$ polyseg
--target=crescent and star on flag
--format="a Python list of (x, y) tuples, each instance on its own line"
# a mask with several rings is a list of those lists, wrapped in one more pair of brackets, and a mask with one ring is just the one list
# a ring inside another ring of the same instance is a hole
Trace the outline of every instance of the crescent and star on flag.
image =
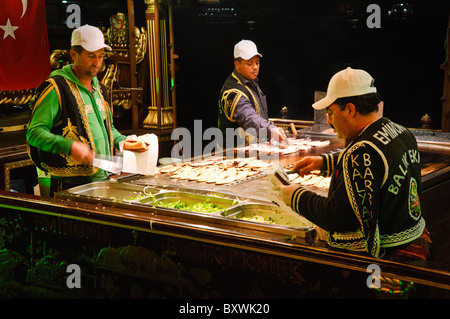
[[(6, 24), (7, 25), (0, 25), (0, 28), (3, 29), (4, 33), (3, 38), (4, 39), (9, 36), (11, 36), (14, 40), (15, 38), (15, 36), (14, 31), (18, 29), (20, 27), (11, 25), (10, 19), (8, 17)], [(21, 0), (23, 9), (22, 12), (20, 19), (23, 17), (27, 9), (27, 4), (28, 0)]]

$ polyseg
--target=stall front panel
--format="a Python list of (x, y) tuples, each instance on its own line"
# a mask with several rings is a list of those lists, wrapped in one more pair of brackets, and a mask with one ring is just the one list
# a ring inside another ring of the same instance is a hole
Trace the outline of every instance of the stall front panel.
[[(1, 243), (3, 264), (6, 270), (2, 272), (3, 298), (294, 298), (375, 298), (381, 295), (405, 297), (420, 290), (421, 296), (444, 297), (450, 288), (449, 273), (417, 265), (410, 265), (378, 260), (362, 255), (333, 251), (318, 243), (312, 243), (303, 238), (291, 238), (257, 229), (242, 229), (230, 226), (204, 225), (192, 222), (189, 218), (169, 217), (157, 209), (145, 212), (67, 200), (38, 200), (34, 197), (28, 197), (2, 192), (0, 196)], [(368, 284), (374, 264), (381, 268), (380, 289), (375, 289)]]

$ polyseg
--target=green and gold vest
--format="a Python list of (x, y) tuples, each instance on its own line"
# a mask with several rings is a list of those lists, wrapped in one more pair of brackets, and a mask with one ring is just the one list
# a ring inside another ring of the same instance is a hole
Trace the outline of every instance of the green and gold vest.
[[(55, 124), (52, 128), (51, 133), (76, 141), (89, 145), (92, 150), (96, 152), (94, 140), (88, 121), (85, 105), (80, 92), (76, 84), (59, 75), (54, 75), (48, 79), (37, 88), (31, 107), (32, 111), (30, 119), (32, 118), (35, 110), (47, 95), (54, 89), (58, 98), (61, 115), (60, 121)], [(41, 150), (27, 143), (27, 150), (30, 157), (36, 166), (43, 171), (49, 172), (53, 176), (63, 177), (78, 176), (90, 176), (96, 173), (98, 168), (77, 164), (70, 155), (62, 154), (55, 154)], [(106, 116), (105, 122), (109, 140), (110, 154), (113, 154), (114, 146), (114, 141), (112, 135), (112, 126), (110, 116)], [(105, 107), (106, 114), (109, 114), (109, 106), (107, 102), (106, 88), (100, 81), (98, 88), (102, 102)]]

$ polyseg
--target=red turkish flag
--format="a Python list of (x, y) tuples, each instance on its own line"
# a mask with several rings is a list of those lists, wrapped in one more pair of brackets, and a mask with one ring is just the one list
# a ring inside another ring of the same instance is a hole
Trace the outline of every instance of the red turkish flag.
[(34, 88), (38, 87), (49, 75), (51, 71), (50, 62), (50, 57), (46, 21), (45, 0), (2, 0), (0, 11), (0, 90), (14, 90)]

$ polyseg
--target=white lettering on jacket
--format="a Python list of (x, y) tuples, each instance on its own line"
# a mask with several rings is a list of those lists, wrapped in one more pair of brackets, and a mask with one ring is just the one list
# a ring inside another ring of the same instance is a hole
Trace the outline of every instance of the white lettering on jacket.
[(398, 173), (393, 175), (393, 182), (388, 186), (388, 190), (392, 193), (396, 195), (398, 194), (400, 188), (405, 177), (408, 172), (409, 165), (415, 163), (420, 163), (420, 155), (419, 151), (414, 149), (410, 149), (403, 154), (401, 164), (399, 164)]
[(384, 124), (383, 124), (382, 128), (376, 132), (373, 136), (385, 145), (386, 145), (406, 130), (405, 128), (395, 123), (391, 122), (388, 123)]

